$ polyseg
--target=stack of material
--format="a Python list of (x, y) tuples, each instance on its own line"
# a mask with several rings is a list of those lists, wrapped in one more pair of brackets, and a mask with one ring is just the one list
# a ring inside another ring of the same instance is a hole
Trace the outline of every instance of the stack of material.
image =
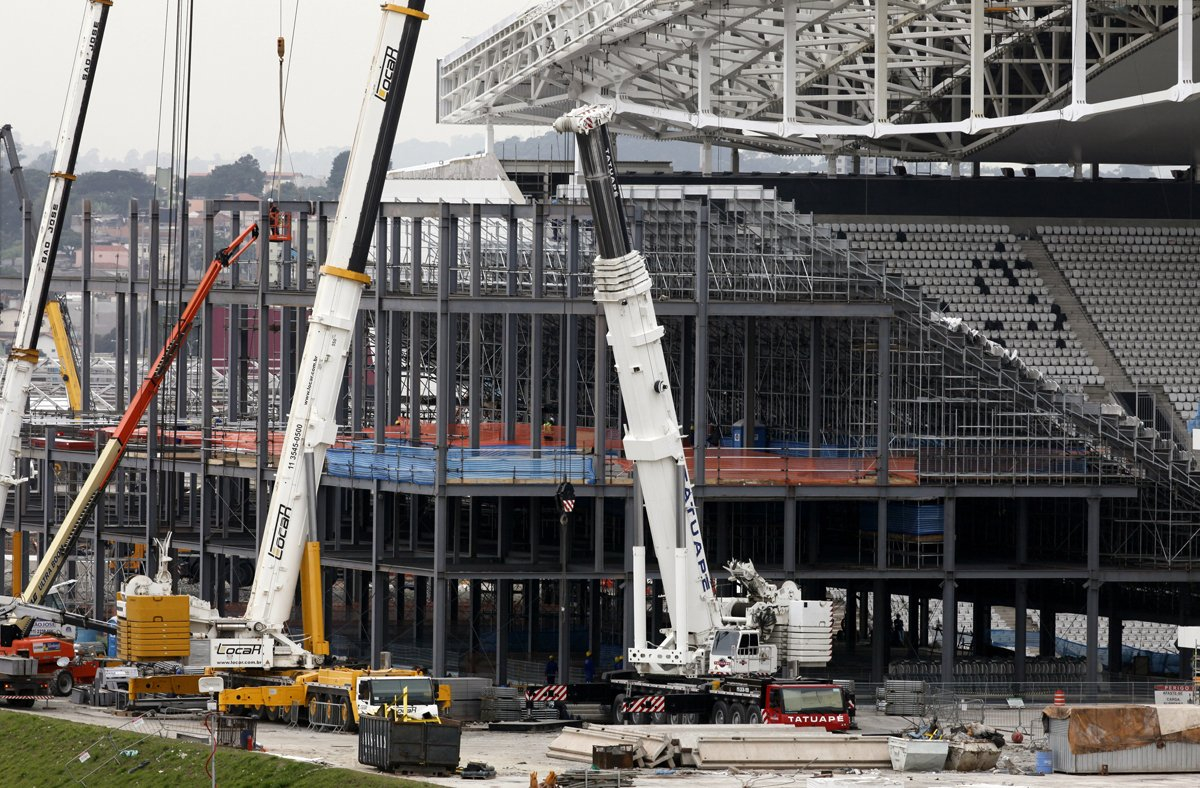
[(921, 716), (925, 714), (926, 706), (927, 685), (924, 681), (902, 680), (885, 680), (884, 688), (885, 713), (890, 716)]
[(0, 656), (0, 673), (9, 676), (15, 676), (26, 677), (35, 675), (38, 671), (38, 661), (30, 657), (14, 656)]
[(164, 596), (140, 596), (119, 594), (118, 599), (118, 631), (117, 635), (118, 659), (127, 662), (155, 662), (189, 657), (191, 649), (189, 615), (189, 600), (186, 595)]
[(581, 728), (564, 728), (562, 732), (549, 746), (547, 752), (548, 756), (590, 764), (594, 761), (594, 746), (629, 745), (633, 754), (633, 766), (642, 768), (679, 765), (674, 762), (678, 742), (672, 739), (667, 728), (660, 728), (656, 733), (650, 732), (653, 726), (598, 726), (585, 723)]
[(566, 728), (549, 746), (547, 754), (552, 757), (587, 763), (593, 762), (593, 747), (625, 744), (632, 747), (634, 767), (762, 768), (793, 768), (798, 763), (824, 768), (847, 766), (862, 768), (887, 767), (890, 763), (886, 738), (847, 734), (835, 734), (824, 731), (773, 725), (738, 725), (606, 726), (585, 724), (580, 728)]
[(616, 770), (573, 769), (556, 774), (556, 784), (562, 788), (626, 788), (634, 784), (633, 774)]
[(434, 680), (440, 685), (448, 686), (450, 690), (450, 703), (446, 716), (461, 721), (480, 721), (482, 713), (482, 699), (485, 693), (491, 689), (491, 682), (488, 678), (474, 677), (439, 677)]
[(485, 722), (506, 721), (516, 721), (522, 719), (525, 703), (523, 696), (516, 688), (508, 687), (488, 687), (482, 691), (480, 701), (480, 720)]

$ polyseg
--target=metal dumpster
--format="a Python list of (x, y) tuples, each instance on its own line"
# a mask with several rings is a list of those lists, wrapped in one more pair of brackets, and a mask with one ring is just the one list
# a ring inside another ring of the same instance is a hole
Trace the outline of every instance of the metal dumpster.
[(386, 771), (403, 771), (427, 773), (449, 773), (456, 769), (459, 762), (461, 739), (461, 726), (455, 721), (443, 720), (439, 723), (397, 722), (380, 716), (364, 715), (360, 717), (358, 737), (359, 749), (358, 762)]

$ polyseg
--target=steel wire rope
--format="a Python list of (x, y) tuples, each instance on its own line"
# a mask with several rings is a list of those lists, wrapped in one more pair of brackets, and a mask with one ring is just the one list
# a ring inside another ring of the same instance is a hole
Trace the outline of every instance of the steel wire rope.
[[(173, 309), (178, 309), (182, 298), (185, 270), (187, 234), (181, 227), (180, 211), (186, 212), (186, 189), (190, 112), (190, 86), (194, 0), (188, 0), (185, 11), (184, 0), (179, 0), (176, 9), (174, 76), (172, 99), (172, 128), (169, 189), (167, 193), (168, 228), (166, 258), (166, 272), (171, 296), (168, 302)], [(161, 397), (156, 419), (148, 425), (147, 441), (152, 430), (158, 442), (160, 467), (167, 432), (159, 427), (163, 422), (161, 410), (169, 406), (172, 411), (170, 441), (173, 446), (178, 436), (178, 407), (181, 389), (186, 390), (186, 383), (177, 366), (172, 365), (173, 386), (169, 387), (172, 397)], [(161, 313), (161, 330), (164, 341), (172, 327), (171, 310), (165, 309)], [(177, 452), (170, 450), (166, 470), (172, 478), (177, 471)], [(175, 484), (165, 486), (167, 513), (173, 510)], [(173, 518), (166, 528), (168, 535), (174, 535)], [(150, 348), (146, 358), (149, 364), (154, 363), (149, 357)], [(150, 263), (159, 266), (157, 258)], [(156, 460), (148, 456), (148, 464)], [(186, 225), (186, 216), (181, 224)]]

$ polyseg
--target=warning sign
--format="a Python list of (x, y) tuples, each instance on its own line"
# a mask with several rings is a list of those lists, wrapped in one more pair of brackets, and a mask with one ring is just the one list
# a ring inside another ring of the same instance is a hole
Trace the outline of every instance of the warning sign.
[(1156, 685), (1154, 689), (1155, 700), (1155, 704), (1190, 704), (1192, 701), (1192, 686), (1185, 684), (1172, 684), (1170, 685)]

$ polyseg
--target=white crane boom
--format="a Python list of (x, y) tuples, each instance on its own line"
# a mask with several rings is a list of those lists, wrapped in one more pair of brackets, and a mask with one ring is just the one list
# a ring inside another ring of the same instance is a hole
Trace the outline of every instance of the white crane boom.
[(71, 184), (75, 179), (74, 170), (111, 0), (86, 0), (87, 4), (61, 126), (44, 208), (35, 246), (34, 258), (10, 352), (6, 361), (0, 391), (0, 523), (4, 515), (9, 489), (20, 481), (16, 476), (16, 462), (20, 452), (20, 432), (27, 403), (31, 379), (39, 358), (37, 344), (62, 228), (67, 219), (66, 210)]
[[(630, 663), (682, 666), (694, 661), (697, 648), (704, 646), (721, 624), (691, 484), (686, 471), (683, 442), (671, 392), (661, 340), (664, 330), (658, 323), (651, 294), (652, 285), (643, 255), (631, 248), (607, 130), (611, 108), (590, 106), (567, 114), (554, 123), (557, 130), (576, 134), (600, 254), (593, 263), (594, 299), (603, 306), (627, 422), (623, 443), (626, 456), (635, 461), (652, 539), (672, 625), (672, 634), (658, 648), (646, 648), (644, 615), (635, 619), (635, 645), (630, 651)], [(639, 551), (634, 560), (643, 569), (634, 573), (644, 577), (644, 559)]]

